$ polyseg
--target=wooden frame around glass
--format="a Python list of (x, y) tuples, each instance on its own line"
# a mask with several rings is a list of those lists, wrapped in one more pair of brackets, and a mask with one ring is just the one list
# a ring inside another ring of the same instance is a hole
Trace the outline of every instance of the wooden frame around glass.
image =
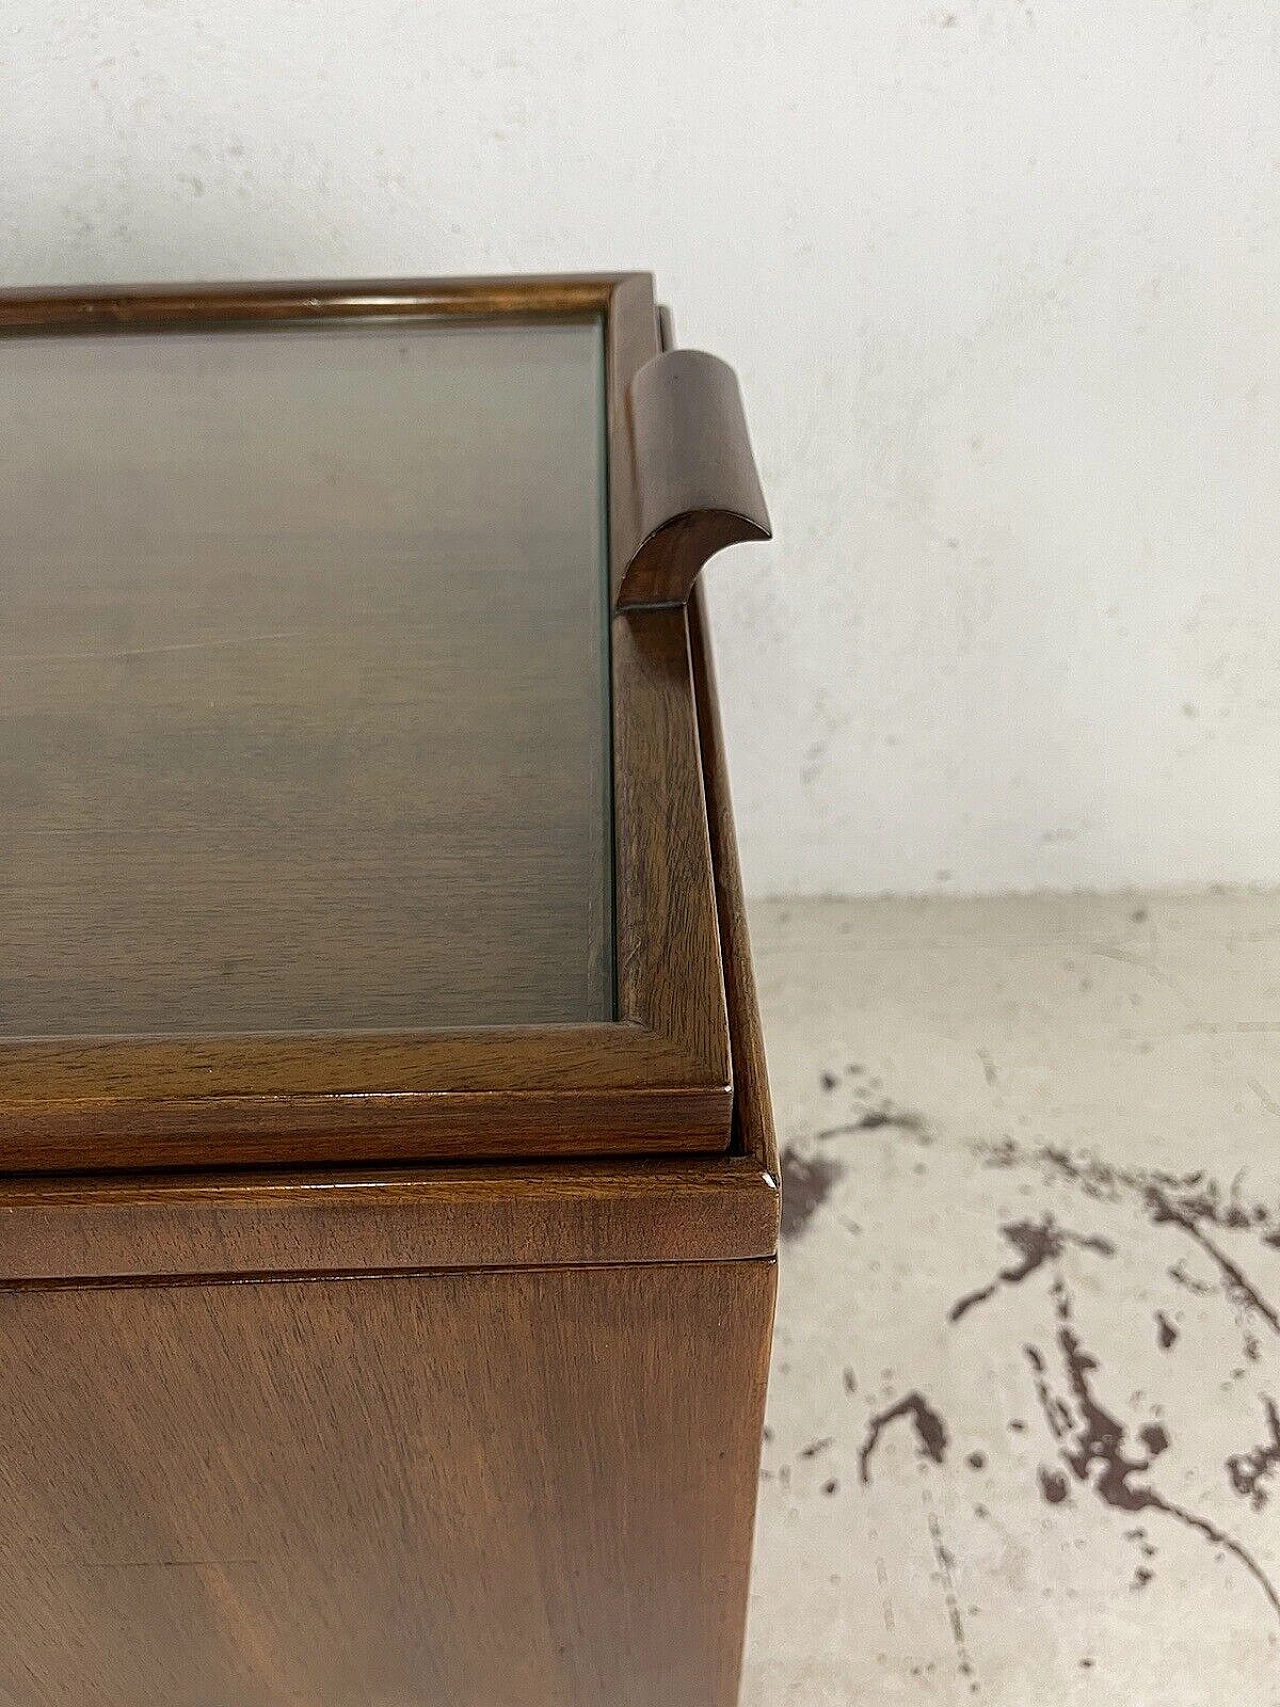
[[(615, 608), (611, 621), (613, 743), (616, 1015), (613, 1023), (367, 1032), (0, 1040), (0, 1172), (23, 1172), (307, 1162), (724, 1150), (729, 1144), (733, 1102), (729, 1033), (686, 609)], [(640, 533), (636, 454), (627, 411), (630, 383), (660, 347), (651, 276), (637, 273), (608, 276), (0, 292), (0, 337), (120, 329), (138, 332), (342, 319), (602, 319), (605, 337), (610, 581), (615, 595)]]

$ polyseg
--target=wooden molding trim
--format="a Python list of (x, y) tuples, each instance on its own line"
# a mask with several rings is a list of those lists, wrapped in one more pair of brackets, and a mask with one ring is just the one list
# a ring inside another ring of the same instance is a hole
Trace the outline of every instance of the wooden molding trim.
[(608, 313), (619, 292), (650, 283), (648, 274), (323, 281), (232, 282), (171, 285), (125, 284), (96, 287), (0, 288), (0, 333), (66, 333), (78, 331), (189, 329), (199, 326), (358, 317), (475, 319), (509, 314), (542, 320)]
[(771, 527), (751, 448), (739, 384), (733, 369), (720, 359), (703, 351), (666, 349), (637, 371), (628, 395), (638, 503), (638, 542), (629, 554), (616, 601), (619, 609), (687, 603), (698, 574), (712, 555), (732, 544), (771, 538)]

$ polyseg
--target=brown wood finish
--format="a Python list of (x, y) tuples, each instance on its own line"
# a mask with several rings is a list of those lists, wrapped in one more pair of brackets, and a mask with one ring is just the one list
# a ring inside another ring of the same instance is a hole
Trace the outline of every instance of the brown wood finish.
[(767, 1064), (753, 965), (716, 679), (702, 588), (695, 587), (689, 610), (701, 745), (730, 1021), (734, 1075), (738, 1091), (735, 1100), (735, 1145), (742, 1155), (758, 1163), (772, 1195), (771, 1251), (776, 1251), (781, 1200), (781, 1170), (772, 1113)]
[(558, 275), (425, 280), (240, 282), (193, 284), (168, 287), (148, 285), (0, 289), (0, 332), (72, 332), (78, 329), (177, 327), (257, 320), (277, 321), (360, 316), (484, 318), (502, 316), (536, 319), (573, 318), (608, 313), (615, 303), (642, 310), (646, 289), (652, 301), (652, 282), (649, 274)]
[(619, 695), (615, 707), (615, 807), (617, 823), (640, 828), (620, 841), (617, 854), (617, 973), (620, 1014), (666, 1037), (679, 1038), (690, 1060), (707, 1063), (719, 1082), (731, 1087), (732, 1074), (713, 883), (688, 885), (689, 872), (713, 872), (686, 620), (682, 609), (622, 613), (613, 620), (614, 671), (645, 682), (646, 692)]
[[(668, 613), (633, 612), (614, 617), (613, 708), (617, 741), (615, 867), (619, 899), (618, 1008), (615, 1023), (342, 1034), (19, 1040), (0, 1043), (0, 1167), (14, 1170), (404, 1159), (461, 1156), (715, 1150), (728, 1141), (733, 1100), (724, 994), (687, 653)], [(536, 320), (605, 315), (612, 563), (616, 588), (640, 507), (624, 399), (632, 379), (658, 349), (651, 280), (644, 274), (606, 278), (356, 285), (216, 286), (169, 291), (0, 293), (0, 330), (12, 335), (112, 328), (133, 330), (306, 320), (507, 316)]]
[[(703, 814), (735, 1088), (729, 1152), (693, 1157), (110, 1174), (0, 1179), (0, 1597), (0, 1707), (153, 1707), (700, 1707), (732, 1707), (737, 1697), (776, 1275), (778, 1169), (712, 671), (698, 594), (688, 609), (621, 616), (678, 697), (679, 657), (695, 717), (660, 736)], [(192, 1045), (151, 1043), (158, 1084), (180, 1084)], [(294, 1070), (281, 1039), (250, 1065), (283, 1085)], [(400, 1040), (362, 1039), (371, 1078), (397, 1069), (377, 1054)], [(83, 1088), (86, 1122), (103, 1067), (89, 1063)], [(632, 1100), (660, 1125), (660, 1093)]]
[(731, 1156), (698, 1160), (530, 1163), (297, 1173), (238, 1173), (15, 1179), (0, 1184), (0, 1283), (203, 1276), (322, 1275), (337, 1272), (418, 1272), (466, 1267), (739, 1260), (770, 1256), (777, 1247), (778, 1203), (776, 1180), (755, 1157)]
[(21, 1282), (59, 1277), (142, 1277), (435, 1269), (465, 1266), (769, 1258), (777, 1251), (780, 1175), (715, 688), (700, 593), (689, 607), (702, 758), (729, 1010), (735, 1088), (734, 1141), (730, 1154), (707, 1159), (391, 1168), (0, 1180), (0, 1281)]
[(636, 372), (629, 393), (631, 429), (635, 445), (638, 509), (635, 538), (617, 595), (619, 608), (686, 604), (702, 569), (710, 557), (728, 545), (771, 538), (768, 515), (753, 458), (737, 378), (728, 364), (703, 351), (666, 348)]
[(2, 1532), (0, 1536), (0, 1703), (8, 1707), (64, 1702), (106, 1707), (367, 1707), (731, 1707), (737, 1692), (775, 1273), (772, 1261), (257, 1283), (17, 1289), (0, 1294)]

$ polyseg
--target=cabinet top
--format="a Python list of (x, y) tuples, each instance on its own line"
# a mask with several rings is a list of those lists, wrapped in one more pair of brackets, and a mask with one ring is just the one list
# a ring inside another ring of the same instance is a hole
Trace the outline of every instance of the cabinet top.
[(659, 349), (648, 275), (609, 278), (0, 294), (0, 822), (0, 1168), (719, 1148), (730, 1140), (732, 1072), (684, 608), (614, 608), (645, 515), (645, 456), (629, 411), (633, 381)]

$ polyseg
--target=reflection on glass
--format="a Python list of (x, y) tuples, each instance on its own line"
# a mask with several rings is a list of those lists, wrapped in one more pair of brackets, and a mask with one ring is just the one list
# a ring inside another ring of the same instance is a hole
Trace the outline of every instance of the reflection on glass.
[(612, 1012), (602, 335), (599, 325), (377, 324), (243, 331), (0, 339), (0, 1032), (16, 1035), (459, 1026), (606, 1019)]

